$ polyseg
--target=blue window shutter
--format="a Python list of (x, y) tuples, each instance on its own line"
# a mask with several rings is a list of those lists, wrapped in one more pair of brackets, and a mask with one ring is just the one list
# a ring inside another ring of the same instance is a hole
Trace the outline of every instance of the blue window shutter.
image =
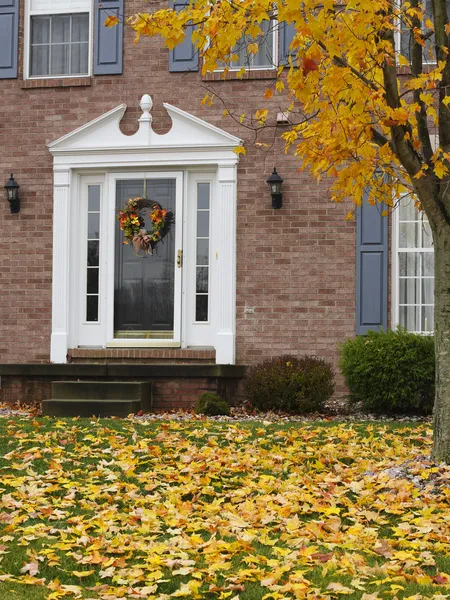
[[(94, 75), (106, 75), (121, 74), (123, 69), (123, 29), (124, 7), (123, 0), (105, 0), (103, 1), (95, 0), (94, 7)], [(106, 27), (104, 23), (108, 16), (117, 16), (119, 19), (119, 24), (111, 28)]]
[(18, 78), (18, 27), (19, 5), (19, 0), (0, 0), (0, 79)]
[[(191, 39), (192, 28), (191, 27), (186, 30), (186, 36), (183, 42), (170, 51), (169, 56), (169, 72), (177, 72), (198, 71), (199, 67), (198, 51), (192, 42)], [(187, 0), (171, 0), (171, 7), (178, 11), (183, 9), (190, 2)]]
[(387, 329), (388, 285), (388, 218), (381, 216), (382, 207), (363, 203), (357, 212), (357, 255), (356, 266), (357, 270), (356, 277), (356, 334), (365, 334), (370, 330)]
[(279, 44), (280, 50), (280, 59), (279, 61), (280, 65), (284, 65), (288, 64), (289, 48), (292, 41), (295, 35), (295, 29), (294, 24), (288, 24), (284, 22), (279, 24), (279, 36), (280, 40)]

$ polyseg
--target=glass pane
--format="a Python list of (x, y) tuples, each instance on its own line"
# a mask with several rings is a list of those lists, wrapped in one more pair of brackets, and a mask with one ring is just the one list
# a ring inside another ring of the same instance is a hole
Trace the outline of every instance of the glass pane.
[(399, 304), (416, 304), (420, 302), (420, 278), (412, 279), (405, 279), (401, 278), (399, 282)]
[(426, 252), (428, 253), (423, 253), (421, 254), (422, 258), (422, 275), (425, 276), (429, 276), (433, 277), (434, 275), (434, 253), (430, 252)]
[(208, 320), (208, 295), (196, 295), (196, 321), (203, 321), (203, 322)]
[(434, 304), (434, 278), (422, 278), (422, 304)]
[(73, 14), (72, 17), (72, 42), (89, 42), (89, 14)]
[(50, 31), (50, 17), (31, 17), (31, 44), (48, 44), (50, 40), (49, 41)]
[(100, 213), (93, 213), (88, 215), (88, 239), (99, 239), (100, 223)]
[(400, 237), (399, 238), (399, 248), (417, 248), (419, 243), (419, 223), (400, 223), (399, 228)]
[(399, 252), (399, 276), (419, 276), (419, 257), (418, 253), (412, 252)]
[(431, 228), (428, 222), (424, 220), (421, 224), (422, 234), (422, 247), (427, 248), (433, 247), (433, 241)]
[(100, 211), (100, 185), (89, 185), (88, 188), (88, 212), (96, 211)]
[(51, 46), (51, 54), (50, 75), (60, 75), (69, 74), (70, 72), (69, 56), (70, 56), (70, 44), (56, 44)]
[(98, 321), (98, 296), (87, 296), (86, 315), (86, 321), (92, 322)]
[(71, 15), (56, 15), (52, 16), (51, 31), (51, 43), (57, 43), (70, 42), (70, 25)]
[(415, 306), (409, 307), (399, 306), (399, 317), (400, 325), (410, 331), (420, 331), (420, 307)]
[(87, 265), (88, 266), (98, 266), (99, 264), (99, 241), (88, 241)]
[(197, 267), (196, 284), (196, 293), (208, 293), (208, 271), (209, 271), (208, 267)]
[(204, 212), (197, 212), (197, 237), (209, 237), (209, 210)]
[(414, 201), (411, 199), (405, 199), (401, 204), (399, 208), (400, 214), (399, 212), (399, 217), (400, 221), (413, 221), (418, 219), (418, 212), (414, 205)]
[(49, 46), (31, 46), (30, 74), (32, 76), (43, 76), (49, 74)]
[(273, 34), (272, 30), (273, 26), (272, 22), (267, 21), (263, 21), (261, 25), (264, 35), (258, 39), (259, 45), (259, 51), (256, 55), (252, 57), (252, 65), (260, 67), (267, 66), (269, 67), (273, 66)]
[(99, 268), (88, 268), (87, 271), (87, 294), (97, 294), (99, 291)]
[(88, 74), (88, 50), (89, 48), (88, 43), (76, 43), (71, 46), (71, 75), (82, 74)]
[(197, 188), (197, 209), (210, 209), (210, 183), (198, 183)]
[(434, 307), (430, 306), (423, 306), (421, 312), (422, 322), (422, 326), (421, 331), (428, 332), (432, 332), (434, 329)]
[(197, 265), (209, 265), (209, 239), (198, 239), (197, 242)]

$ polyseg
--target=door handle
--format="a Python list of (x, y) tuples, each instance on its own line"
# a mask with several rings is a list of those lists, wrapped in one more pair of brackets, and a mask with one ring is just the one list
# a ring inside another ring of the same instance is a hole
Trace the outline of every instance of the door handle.
[(180, 248), (177, 253), (177, 264), (178, 268), (180, 268), (182, 267), (183, 259), (183, 252)]

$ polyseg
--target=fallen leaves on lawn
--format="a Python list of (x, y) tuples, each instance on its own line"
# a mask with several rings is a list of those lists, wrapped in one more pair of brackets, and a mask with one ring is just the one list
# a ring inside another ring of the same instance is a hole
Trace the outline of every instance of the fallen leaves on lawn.
[[(2, 458), (0, 512), (0, 580), (46, 586), (49, 600), (69, 597), (109, 600), (139, 598), (155, 600), (210, 598), (222, 600), (269, 600), (359, 598), (363, 600), (406, 598), (413, 600), (450, 598), (450, 576), (438, 568), (436, 556), (450, 557), (450, 470), (432, 465), (423, 458), (430, 450), (431, 434), (427, 423), (398, 429), (372, 424), (285, 425), (194, 422), (168, 422), (140, 425), (133, 422), (21, 420), (10, 419), (6, 425), (10, 448)], [(411, 586), (425, 586), (427, 595), (410, 593)], [(18, 565), (8, 557), (14, 554), (23, 557)]]

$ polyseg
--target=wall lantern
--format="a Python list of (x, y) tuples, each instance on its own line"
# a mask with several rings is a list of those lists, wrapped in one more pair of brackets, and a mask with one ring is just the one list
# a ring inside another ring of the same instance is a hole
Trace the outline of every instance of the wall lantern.
[(267, 180), (268, 185), (269, 185), (272, 198), (272, 209), (280, 209), (282, 206), (282, 198), (281, 187), (283, 180), (278, 174), (274, 166), (273, 172)]
[(7, 198), (10, 204), (10, 210), (11, 214), (17, 213), (20, 211), (20, 207), (19, 186), (13, 177), (13, 173), (12, 172), (10, 178), (8, 182), (5, 186), (5, 189), (7, 193)]

